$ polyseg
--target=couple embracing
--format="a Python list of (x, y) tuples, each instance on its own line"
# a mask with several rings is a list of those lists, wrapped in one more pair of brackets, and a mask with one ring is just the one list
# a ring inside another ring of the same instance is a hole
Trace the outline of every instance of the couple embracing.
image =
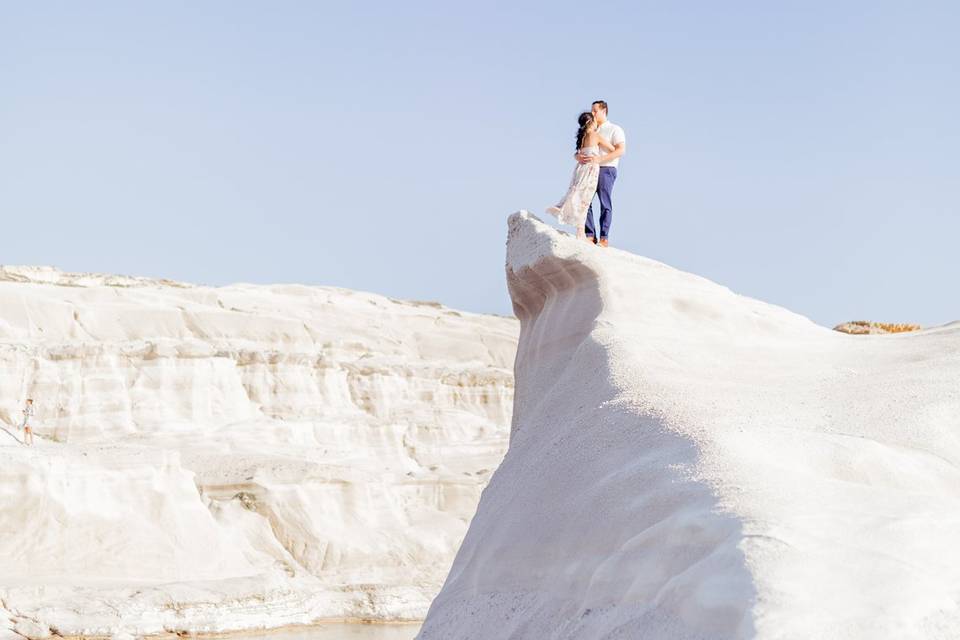
[[(617, 176), (618, 160), (626, 152), (626, 141), (623, 129), (607, 119), (608, 107), (606, 101), (598, 100), (592, 103), (591, 111), (581, 113), (578, 119), (579, 126), (576, 142), (578, 164), (566, 195), (556, 206), (548, 208), (547, 212), (557, 217), (560, 223), (572, 225), (577, 229), (577, 237), (604, 247), (608, 246), (608, 237), (612, 216), (612, 189)], [(600, 202), (599, 235), (594, 225), (592, 201), (597, 194)]]

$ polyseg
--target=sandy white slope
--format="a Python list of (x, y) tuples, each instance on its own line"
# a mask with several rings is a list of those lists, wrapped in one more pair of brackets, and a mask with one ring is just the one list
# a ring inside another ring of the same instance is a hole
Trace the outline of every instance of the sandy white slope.
[[(17, 627), (33, 637), (52, 628), (63, 634), (235, 629), (307, 622), (322, 618), (421, 619), (444, 577), (483, 487), (505, 451), (513, 393), (512, 365), (518, 329), (515, 319), (460, 313), (435, 304), (396, 301), (376, 295), (324, 287), (239, 285), (214, 288), (138, 278), (60, 273), (52, 268), (0, 268), (0, 602), (0, 628)], [(38, 446), (29, 450), (13, 440), (24, 397), (36, 398)]]
[(706, 280), (626, 252), (584, 245), (522, 212), (510, 217), (506, 276), (522, 329), (516, 364), (516, 396), (510, 448), (483, 495), (462, 547), (418, 637), (422, 640), (470, 638), (599, 638), (930, 639), (960, 636), (960, 323), (901, 336), (852, 336), (829, 331), (779, 307), (743, 297)]

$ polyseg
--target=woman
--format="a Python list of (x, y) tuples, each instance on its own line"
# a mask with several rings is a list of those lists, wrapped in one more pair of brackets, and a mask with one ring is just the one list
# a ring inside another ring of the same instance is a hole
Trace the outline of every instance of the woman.
[(33, 416), (35, 415), (32, 399), (28, 398), (25, 406), (23, 410), (23, 421), (20, 428), (24, 431), (24, 438), (23, 443), (32, 446), (33, 444), (33, 432), (31, 424)]
[[(584, 164), (578, 163), (567, 192), (562, 200), (556, 206), (550, 207), (545, 211), (557, 217), (560, 223), (572, 225), (577, 229), (577, 238), (586, 239), (585, 227), (586, 213), (596, 192), (599, 173), (599, 166), (596, 160)], [(576, 146), (579, 154), (599, 159), (601, 147), (608, 152), (613, 150), (613, 146), (601, 137), (597, 132), (597, 124), (591, 112), (582, 112), (578, 119), (579, 128), (577, 133)]]

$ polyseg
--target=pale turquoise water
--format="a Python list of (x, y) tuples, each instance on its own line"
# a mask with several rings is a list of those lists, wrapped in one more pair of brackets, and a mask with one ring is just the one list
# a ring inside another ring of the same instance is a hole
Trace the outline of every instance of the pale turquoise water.
[(413, 640), (421, 626), (417, 624), (398, 625), (380, 624), (325, 624), (273, 632), (261, 635), (247, 634), (237, 637), (246, 640)]

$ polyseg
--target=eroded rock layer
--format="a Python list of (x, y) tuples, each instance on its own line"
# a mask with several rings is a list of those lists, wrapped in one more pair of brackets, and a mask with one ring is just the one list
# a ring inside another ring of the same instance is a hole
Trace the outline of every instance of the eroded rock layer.
[[(484, 486), (505, 451), (513, 396), (512, 368), (518, 328), (515, 319), (462, 313), (431, 303), (406, 302), (349, 290), (291, 285), (207, 287), (138, 278), (63, 273), (52, 269), (5, 267), (0, 272), (0, 473), (0, 625), (70, 634), (153, 633), (165, 630), (205, 631), (276, 626), (328, 618), (396, 620), (421, 618), (443, 579)], [(17, 443), (23, 401), (35, 399), (37, 446), (29, 449)]]

